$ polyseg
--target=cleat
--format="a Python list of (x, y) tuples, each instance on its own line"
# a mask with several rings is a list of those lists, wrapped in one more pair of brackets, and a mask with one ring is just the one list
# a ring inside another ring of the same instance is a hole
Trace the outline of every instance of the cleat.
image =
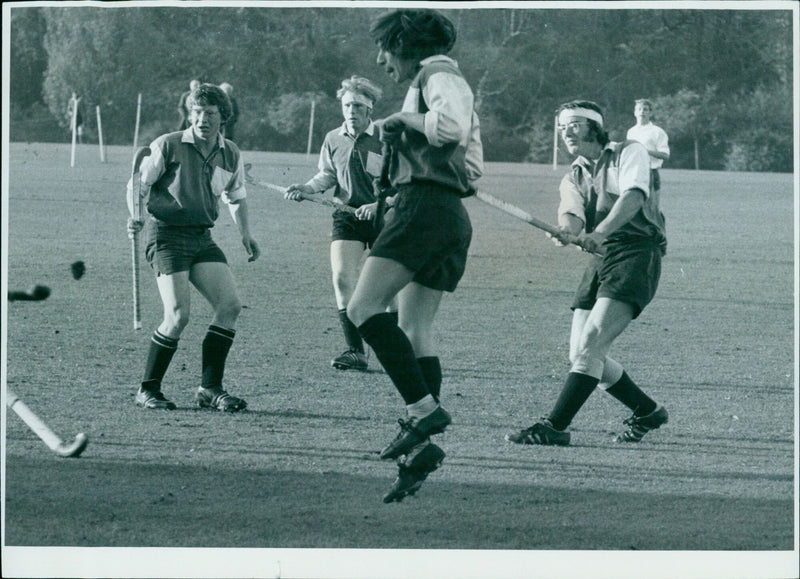
[(172, 410), (176, 409), (176, 405), (171, 401), (166, 398), (160, 390), (155, 390), (145, 389), (140, 387), (136, 395), (135, 401), (138, 406), (149, 409), (159, 409)]
[(430, 435), (442, 433), (451, 422), (451, 415), (439, 405), (433, 412), (421, 419), (413, 418), (407, 420), (397, 419), (401, 429), (395, 439), (380, 452), (380, 459), (394, 459), (410, 452), (412, 448), (428, 440)]
[(561, 431), (554, 428), (548, 419), (544, 418), (527, 429), (505, 435), (505, 440), (516, 444), (533, 445), (551, 445), (568, 446), (570, 442), (570, 433), (565, 430)]
[(412, 449), (408, 455), (402, 455), (398, 461), (399, 473), (390, 490), (383, 498), (383, 503), (400, 502), (407, 496), (412, 496), (417, 492), (428, 475), (440, 467), (445, 457), (444, 451), (438, 446), (429, 442), (423, 442)]
[(244, 410), (247, 406), (246, 401), (240, 398), (231, 395), (221, 389), (208, 389), (201, 387), (197, 390), (196, 399), (197, 403), (200, 408), (210, 408), (219, 410), (225, 412), (234, 412)]
[(367, 369), (368, 365), (367, 359), (364, 353), (353, 350), (347, 350), (339, 356), (335, 358), (331, 361), (331, 366), (336, 369), (341, 370), (356, 370), (363, 371)]
[(615, 442), (623, 443), (626, 442), (640, 442), (644, 435), (651, 430), (656, 429), (668, 422), (668, 412), (664, 406), (658, 405), (654, 411), (647, 415), (643, 416), (639, 416), (633, 415), (624, 422), (629, 428), (615, 438)]

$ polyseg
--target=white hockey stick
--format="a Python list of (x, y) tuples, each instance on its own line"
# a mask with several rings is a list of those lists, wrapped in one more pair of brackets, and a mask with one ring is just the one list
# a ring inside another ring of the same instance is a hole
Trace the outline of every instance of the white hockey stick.
[(71, 444), (67, 445), (34, 413), (18, 397), (15, 393), (7, 389), (6, 396), (6, 403), (8, 408), (12, 409), (45, 444), (60, 457), (78, 457), (86, 447), (88, 443), (88, 438), (84, 433), (79, 433)]

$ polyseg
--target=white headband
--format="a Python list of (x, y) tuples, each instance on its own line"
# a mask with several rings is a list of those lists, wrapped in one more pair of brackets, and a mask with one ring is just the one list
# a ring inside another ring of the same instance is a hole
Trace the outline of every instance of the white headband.
[(601, 114), (594, 110), (586, 108), (570, 108), (564, 109), (559, 113), (558, 123), (562, 125), (568, 124), (566, 119), (576, 116), (583, 117), (596, 122), (601, 128), (603, 125), (603, 118)]
[(365, 105), (370, 108), (373, 108), (375, 102), (364, 95), (351, 91), (346, 91), (341, 100), (343, 104), (348, 104), (354, 102), (360, 103)]

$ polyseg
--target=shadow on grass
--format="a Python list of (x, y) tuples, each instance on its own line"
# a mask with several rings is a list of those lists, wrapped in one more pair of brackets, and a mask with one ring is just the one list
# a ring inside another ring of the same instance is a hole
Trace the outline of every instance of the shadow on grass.
[(380, 499), (392, 482), (390, 473), (384, 478), (328, 471), (310, 473), (235, 467), (217, 469), (204, 466), (141, 464), (125, 461), (39, 459), (7, 455), (6, 484), (6, 546), (202, 547), (403, 549), (630, 550), (791, 550), (793, 526), (791, 500), (757, 500), (714, 497), (656, 496), (636, 493), (538, 487), (533, 479), (530, 485), (470, 484), (445, 482), (434, 472), (417, 495), (398, 504), (384, 505)]

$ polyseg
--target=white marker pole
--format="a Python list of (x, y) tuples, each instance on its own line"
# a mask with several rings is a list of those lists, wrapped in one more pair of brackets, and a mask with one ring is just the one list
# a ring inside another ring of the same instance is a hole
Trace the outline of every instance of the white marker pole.
[(71, 127), (72, 131), (71, 154), (71, 159), (70, 166), (75, 167), (76, 147), (77, 117), (78, 102), (76, 98), (72, 104), (72, 110)]
[(102, 164), (106, 162), (105, 156), (105, 152), (103, 138), (101, 117), (101, 113), (99, 105), (97, 105), (96, 107), (97, 125), (99, 142), (100, 158)]
[(308, 137), (307, 151), (307, 155), (310, 155), (311, 153), (313, 134), (314, 121), (315, 113), (315, 102), (316, 101), (312, 100), (311, 105), (310, 119)]
[(558, 116), (556, 116), (554, 120), (554, 130), (553, 153), (553, 171), (557, 170), (558, 166)]
[(133, 146), (134, 144), (134, 149), (138, 149), (138, 140), (140, 123), (142, 96), (139, 92), (137, 102), (136, 121)]

